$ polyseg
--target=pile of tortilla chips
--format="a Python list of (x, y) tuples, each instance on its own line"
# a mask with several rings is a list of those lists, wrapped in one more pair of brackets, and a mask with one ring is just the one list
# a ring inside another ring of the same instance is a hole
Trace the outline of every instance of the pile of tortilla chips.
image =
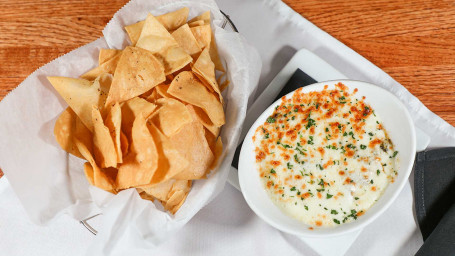
[(206, 178), (207, 174), (215, 168), (222, 151), (222, 144), (219, 135), (220, 129), (225, 120), (221, 91), (227, 84), (220, 86), (215, 75), (216, 69), (224, 74), (224, 68), (219, 58), (210, 23), (210, 12), (206, 12), (187, 22), (189, 8), (182, 9), (156, 17), (149, 14), (145, 20), (125, 27), (132, 44), (123, 50), (101, 49), (99, 55), (99, 66), (82, 75), (81, 78), (49, 77), (47, 78), (69, 106), (60, 116), (55, 125), (54, 132), (56, 139), (62, 148), (73, 155), (87, 160), (83, 167), (86, 176), (90, 184), (113, 193), (130, 188), (136, 188), (142, 198), (150, 200), (159, 200), (167, 210), (174, 214), (180, 207), (188, 195), (193, 180)]

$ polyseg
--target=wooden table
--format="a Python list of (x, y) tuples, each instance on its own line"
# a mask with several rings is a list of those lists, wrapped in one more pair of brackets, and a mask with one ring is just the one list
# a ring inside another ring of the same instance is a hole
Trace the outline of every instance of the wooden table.
[[(455, 125), (455, 2), (451, 0), (416, 0), (412, 1), (402, 0), (395, 1), (391, 0), (285, 0), (286, 3), (303, 16), (368, 59), (388, 73), (422, 101), (427, 107), (453, 125)], [(100, 37), (103, 28), (117, 10), (125, 4), (128, 0), (64, 0), (60, 1), (44, 0), (0, 0), (0, 100), (36, 69), (59, 56)]]

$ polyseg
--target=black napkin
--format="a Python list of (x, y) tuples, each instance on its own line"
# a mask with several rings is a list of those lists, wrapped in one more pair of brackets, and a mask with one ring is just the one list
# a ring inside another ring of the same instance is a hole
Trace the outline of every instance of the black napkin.
[(414, 192), (416, 215), (424, 241), (424, 244), (417, 253), (418, 256), (455, 255), (455, 148), (440, 148), (417, 153), (414, 171), (414, 183), (415, 185)]
[[(301, 87), (303, 87), (312, 84), (316, 83), (318, 82), (298, 68), (288, 81), (275, 99), (274, 102), (285, 95)], [(242, 140), (242, 142), (236, 149), (233, 160), (231, 165), (237, 169), (238, 169), (238, 163), (241, 149), (243, 142)], [(243, 129), (248, 129), (251, 127), (243, 127)], [(273, 102), (270, 102), (271, 105)]]

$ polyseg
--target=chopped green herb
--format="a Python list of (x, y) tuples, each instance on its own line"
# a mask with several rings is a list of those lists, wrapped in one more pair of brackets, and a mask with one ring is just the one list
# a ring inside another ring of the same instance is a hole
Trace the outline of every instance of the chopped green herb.
[(333, 220), (336, 224), (340, 224), (340, 221), (336, 219), (333, 219)]
[(314, 143), (313, 140), (313, 136), (309, 136), (308, 144), (311, 145), (315, 144)]
[(357, 147), (351, 144), (348, 144), (347, 147), (353, 149), (354, 149), (356, 148)]
[(370, 111), (369, 112), (369, 107), (365, 106), (364, 108), (365, 112), (364, 111), (363, 116), (367, 116)]
[(367, 133), (371, 136), (373, 136), (375, 135), (371, 132)]
[(361, 143), (360, 147), (362, 150), (366, 149), (367, 146), (362, 144)]
[(323, 187), (324, 187), (324, 181), (322, 178), (318, 184), (319, 185)]
[[(308, 206), (306, 205), (304, 206), (305, 210), (309, 211), (308, 210)], [(303, 199), (303, 198), (302, 197), (302, 199)]]
[(289, 190), (291, 191), (295, 191), (296, 189), (296, 187), (294, 186)]
[(308, 129), (312, 126), (315, 126), (316, 124), (315, 120), (310, 118), (309, 117), (308, 122), (306, 126), (306, 129)]
[(332, 209), (331, 212), (331, 214), (337, 215), (338, 213), (336, 210)]
[(398, 153), (398, 151), (394, 151), (393, 155), (392, 156), (392, 157), (396, 157)]
[(285, 149), (290, 148), (291, 148), (291, 146), (286, 144), (281, 144)]
[(333, 197), (333, 195), (332, 195), (328, 193), (327, 192), (327, 197), (325, 198), (329, 199)]
[(380, 172), (379, 168), (377, 171), (377, 175), (379, 176)]
[(287, 168), (290, 169), (294, 168), (292, 167), (294, 166), (290, 164), (290, 162), (287, 163)]
[(275, 174), (277, 172), (272, 168), (270, 172), (270, 173)]
[(275, 123), (276, 121), (276, 119), (272, 117), (268, 117), (267, 120), (268, 123)]

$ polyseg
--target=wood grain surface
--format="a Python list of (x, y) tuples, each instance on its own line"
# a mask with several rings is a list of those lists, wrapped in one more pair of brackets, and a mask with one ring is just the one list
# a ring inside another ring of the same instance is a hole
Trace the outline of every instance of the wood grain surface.
[[(416, 96), (431, 110), (455, 126), (455, 2), (451, 0), (332, 0), (283, 0), (292, 8), (304, 17), (377, 65), (403, 85)], [(127, 0), (68, 0), (59, 1), (49, 0), (0, 0), (0, 100), (36, 69), (57, 57), (102, 36), (102, 29), (118, 9), (128, 2)]]

